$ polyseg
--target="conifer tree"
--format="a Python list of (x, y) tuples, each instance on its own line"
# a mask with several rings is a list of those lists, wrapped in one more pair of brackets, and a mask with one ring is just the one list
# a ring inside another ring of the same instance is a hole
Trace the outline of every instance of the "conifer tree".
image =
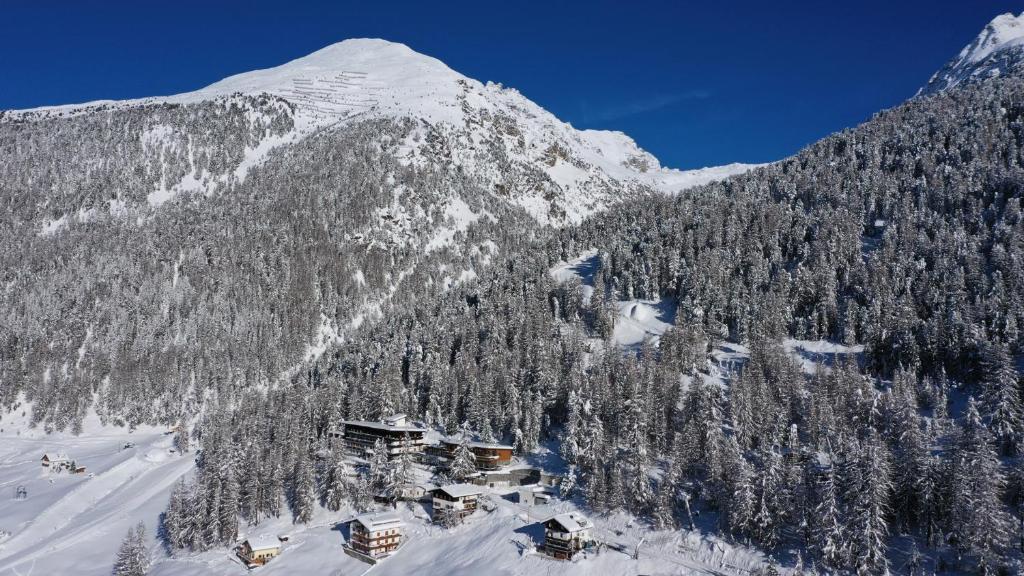
[(1021, 405), (1019, 378), (1007, 346), (1001, 343), (987, 345), (982, 364), (983, 371), (982, 384), (982, 404), (989, 429), (1003, 455), (1013, 456), (1020, 452), (1021, 442), (1024, 437), (1024, 412)]
[(299, 456), (294, 466), (292, 503), (293, 521), (297, 523), (308, 523), (312, 517), (313, 512), (315, 487), (312, 467), (307, 450), (303, 447), (299, 447)]
[(847, 543), (846, 528), (842, 519), (833, 470), (831, 465), (822, 475), (816, 491), (816, 497), (817, 503), (814, 510), (813, 535), (812, 539), (814, 550), (823, 566), (833, 569), (840, 569), (847, 565)]
[(343, 458), (339, 455), (333, 455), (331, 464), (325, 484), (325, 490), (324, 501), (325, 505), (330, 511), (339, 511), (347, 491), (348, 468)]
[(884, 445), (872, 429), (860, 448), (854, 470), (854, 482), (857, 487), (850, 505), (850, 542), (851, 562), (859, 575), (888, 573), (887, 540), (888, 532), (887, 515), (889, 511), (889, 496), (892, 489), (889, 457)]
[(383, 492), (388, 486), (392, 484), (391, 479), (392, 468), (389, 462), (389, 453), (387, 443), (381, 438), (377, 438), (369, 456), (369, 481), (368, 485), (373, 495), (377, 495)]
[(470, 441), (468, 435), (464, 433), (461, 438), (452, 455), (448, 473), (454, 481), (461, 481), (467, 478), (476, 472), (475, 456), (469, 446)]
[(968, 402), (963, 422), (952, 457), (950, 477), (950, 526), (955, 544), (962, 552), (976, 555), (981, 572), (987, 573), (994, 572), (997, 568), (1008, 541), (1010, 530), (1010, 520), (1000, 500), (1006, 480), (997, 455), (992, 445), (992, 438), (982, 420), (976, 403), (972, 397)]
[(112, 572), (113, 576), (145, 576), (150, 567), (149, 554), (145, 540), (145, 526), (141, 522), (129, 530), (117, 554)]

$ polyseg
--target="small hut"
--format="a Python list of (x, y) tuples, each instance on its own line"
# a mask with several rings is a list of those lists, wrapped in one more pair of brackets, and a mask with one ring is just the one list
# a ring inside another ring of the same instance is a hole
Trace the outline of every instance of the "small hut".
[(281, 544), (279, 539), (273, 536), (262, 536), (244, 540), (237, 550), (238, 557), (249, 567), (262, 566), (281, 553)]

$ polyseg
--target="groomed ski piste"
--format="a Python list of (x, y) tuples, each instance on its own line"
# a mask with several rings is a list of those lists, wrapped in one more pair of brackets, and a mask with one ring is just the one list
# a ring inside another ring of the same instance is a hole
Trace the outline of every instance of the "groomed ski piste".
[[(58, 433), (48, 434), (30, 427), (20, 408), (0, 421), (0, 575), (109, 574), (117, 550), (128, 529), (140, 521), (145, 523), (149, 537), (154, 539), (160, 515), (175, 482), (194, 468), (194, 454), (180, 454), (173, 450), (173, 438), (165, 428), (147, 427), (130, 432), (123, 428), (102, 426), (94, 415), (88, 418), (82, 434)], [(85, 473), (53, 472), (40, 464), (43, 453), (65, 452), (77, 465), (86, 467)], [(18, 499), (19, 486), (24, 488), (24, 499)]]

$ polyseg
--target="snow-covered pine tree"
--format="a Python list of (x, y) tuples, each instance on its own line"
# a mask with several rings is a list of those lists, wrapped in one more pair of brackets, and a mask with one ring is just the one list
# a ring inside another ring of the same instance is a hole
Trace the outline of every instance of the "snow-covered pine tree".
[(889, 568), (887, 550), (889, 500), (892, 489), (890, 464), (887, 449), (874, 430), (870, 429), (860, 447), (854, 472), (857, 489), (850, 504), (850, 560), (858, 575), (887, 574)]
[(294, 523), (308, 523), (312, 517), (315, 498), (315, 481), (311, 462), (306, 448), (303, 446), (298, 448), (298, 457), (293, 468), (293, 482), (291, 503)]
[(150, 567), (149, 554), (145, 540), (145, 526), (141, 522), (129, 530), (117, 554), (112, 572), (113, 576), (145, 576)]
[(979, 567), (983, 573), (993, 573), (997, 570), (1008, 542), (1010, 530), (1010, 519), (1001, 502), (1001, 495), (1006, 480), (992, 442), (992, 436), (986, 428), (974, 399), (970, 397), (951, 461), (949, 496), (950, 500), (949, 523), (951, 538), (960, 551), (976, 556)]
[(755, 512), (752, 522), (752, 531), (756, 540), (767, 549), (773, 549), (779, 542), (783, 511), (780, 504), (781, 495), (779, 490), (782, 472), (781, 456), (776, 448), (767, 446), (758, 452), (762, 468), (760, 475), (756, 498)]
[(178, 429), (174, 437), (174, 447), (181, 453), (187, 453), (190, 449), (190, 437), (187, 425), (183, 423), (178, 426)]
[(735, 436), (728, 436), (724, 454), (729, 481), (727, 498), (723, 499), (722, 505), (724, 510), (728, 529), (733, 535), (747, 539), (752, 535), (757, 502), (752, 467), (742, 454)]
[(206, 495), (204, 519), (202, 530), (202, 549), (208, 549), (220, 541), (221, 527), (220, 521), (221, 497), (222, 493), (221, 482), (215, 470), (204, 468), (204, 472), (200, 476), (200, 482), (204, 487), (203, 491)]
[(924, 434), (915, 407), (905, 400), (901, 400), (894, 415), (894, 437), (891, 444), (895, 449), (894, 459), (901, 464), (894, 468), (894, 487), (893, 510), (899, 528), (908, 531), (917, 525), (921, 516), (922, 498), (922, 484), (930, 473), (927, 468), (929, 455)]
[(373, 496), (380, 494), (391, 484), (391, 467), (389, 463), (389, 453), (387, 444), (383, 439), (378, 438), (370, 452), (368, 462), (369, 471), (368, 484)]
[(982, 365), (983, 372), (982, 381), (982, 403), (983, 413), (988, 424), (988, 428), (1003, 455), (1012, 456), (1019, 453), (1024, 435), (1024, 411), (1021, 404), (1019, 377), (1007, 345), (1002, 343), (988, 344), (984, 351)]
[[(411, 454), (407, 450), (403, 450), (395, 456), (389, 463), (391, 469), (388, 475), (388, 480), (389, 484), (385, 488), (384, 493), (389, 500), (395, 501), (403, 497), (408, 491), (410, 487), (415, 481), (412, 458)], [(407, 432), (403, 441), (404, 447), (413, 444)]]
[(263, 499), (261, 503), (261, 507), (267, 514), (275, 517), (279, 517), (281, 513), (281, 503), (284, 490), (284, 473), (282, 461), (282, 456), (280, 450), (275, 450), (271, 454), (267, 461), (263, 462), (268, 470), (265, 474), (266, 480), (265, 487), (262, 493)]
[(352, 505), (357, 511), (364, 512), (370, 510), (373, 505), (373, 498), (374, 494), (372, 490), (369, 474), (365, 472), (360, 472), (357, 476), (351, 492)]
[(468, 434), (464, 431), (452, 455), (448, 471), (449, 476), (456, 481), (462, 481), (471, 475), (476, 472), (475, 456), (469, 446), (470, 439)]
[(348, 491), (348, 487), (347, 482), (349, 471), (343, 457), (339, 454), (332, 454), (332, 459), (325, 483), (324, 504), (330, 511), (338, 511)]
[(624, 435), (625, 449), (625, 464), (627, 503), (632, 511), (642, 514), (647, 513), (654, 497), (650, 479), (648, 475), (649, 461), (646, 427), (645, 403), (638, 382), (634, 379), (632, 392), (625, 408), (626, 413), (623, 425), (625, 429), (620, 432)]
[(229, 465), (224, 472), (224, 477), (221, 482), (222, 494), (220, 500), (219, 520), (220, 528), (219, 541), (224, 544), (231, 544), (237, 539), (238, 531), (239, 497), (239, 486), (237, 482), (233, 465)]
[(831, 464), (823, 471), (815, 492), (816, 504), (814, 510), (812, 526), (812, 545), (813, 551), (823, 566), (836, 570), (844, 568), (847, 564), (848, 558), (846, 528), (843, 521), (835, 483), (834, 468)]
[(562, 478), (559, 484), (559, 494), (561, 499), (565, 500), (569, 500), (577, 490), (578, 482), (576, 467), (574, 464), (570, 464), (565, 475)]
[(163, 536), (172, 552), (178, 549), (184, 548), (186, 544), (185, 537), (186, 528), (185, 524), (188, 520), (186, 516), (189, 504), (187, 489), (184, 478), (176, 482), (172, 490), (167, 509), (163, 517)]
[(651, 516), (655, 527), (659, 529), (673, 529), (677, 527), (676, 516), (676, 498), (681, 471), (680, 467), (673, 462), (665, 472), (655, 494)]

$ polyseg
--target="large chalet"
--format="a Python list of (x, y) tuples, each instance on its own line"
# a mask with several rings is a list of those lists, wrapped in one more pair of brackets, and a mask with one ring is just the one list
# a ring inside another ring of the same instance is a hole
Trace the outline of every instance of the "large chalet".
[(350, 524), (350, 537), (349, 544), (353, 550), (374, 560), (382, 558), (387, 556), (401, 545), (404, 525), (397, 513), (377, 512), (364, 514), (356, 517)]
[(433, 489), (432, 494), (432, 521), (443, 524), (457, 523), (477, 510), (479, 499), (484, 490), (478, 486), (470, 484), (453, 484)]
[(385, 441), (389, 458), (402, 453), (418, 455), (422, 453), (425, 445), (427, 429), (411, 424), (405, 414), (398, 414), (387, 418), (383, 422), (363, 421), (342, 421), (340, 429), (332, 430), (329, 435), (333, 441), (340, 440), (348, 451), (357, 456), (362, 457), (368, 456), (379, 438)]

